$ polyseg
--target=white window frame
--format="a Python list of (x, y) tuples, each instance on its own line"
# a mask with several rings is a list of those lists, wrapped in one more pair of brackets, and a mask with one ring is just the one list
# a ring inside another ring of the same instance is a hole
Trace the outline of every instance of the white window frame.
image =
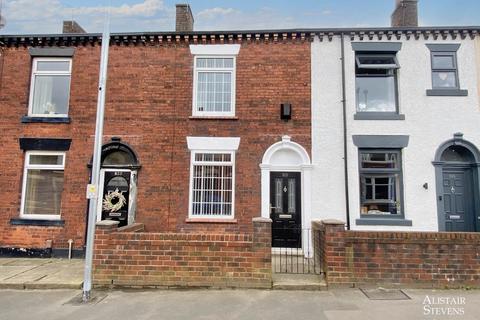
[[(22, 188), (21, 205), (20, 214), (20, 218), (30, 219), (49, 220), (60, 220), (62, 214), (51, 214), (47, 215), (33, 214), (24, 214), (26, 195), (26, 187), (28, 171), (29, 169), (48, 170), (65, 170), (65, 164), (66, 152), (48, 151), (27, 151), (25, 154), (25, 158), (23, 178)], [(30, 155), (53, 155), (62, 156), (62, 165), (38, 165), (30, 164)]]
[[(189, 200), (189, 204), (188, 215), (189, 219), (202, 219), (235, 220), (235, 177), (236, 163), (235, 156), (239, 146), (240, 138), (234, 137), (187, 137), (187, 141), (188, 147), (191, 152), (190, 169)], [(231, 160), (228, 164), (232, 166), (232, 200), (231, 213), (229, 216), (215, 215), (193, 215), (193, 176), (194, 172), (193, 168), (195, 164), (202, 165), (209, 165), (222, 164), (222, 162), (209, 162), (195, 161), (195, 155), (199, 153), (224, 154), (231, 154)]]
[[(39, 58), (34, 58), (33, 60), (31, 76), (30, 89), (29, 99), (28, 116), (33, 117), (53, 117), (55, 118), (68, 117), (68, 112), (69, 106), (67, 106), (67, 114), (33, 114), (33, 103), (35, 88), (35, 81), (36, 75), (42, 75), (61, 76), (70, 75), (70, 83), (68, 88), (69, 92), (69, 99), (70, 97), (70, 92), (72, 64), (72, 58), (43, 57)], [(69, 62), (69, 71), (38, 71), (37, 66), (38, 62), (43, 62), (46, 61), (52, 61)]]
[[(235, 113), (236, 105), (235, 101), (236, 97), (236, 56), (238, 55), (240, 48), (240, 44), (224, 44), (222, 45), (190, 45), (190, 51), (194, 58), (193, 92), (192, 101), (192, 115), (200, 117), (234, 117)], [(197, 106), (197, 97), (198, 73), (201, 72), (231, 72), (231, 110), (227, 112), (198, 111)], [(233, 59), (233, 68), (197, 68), (197, 58), (222, 58)]]
[[(193, 93), (193, 107), (192, 112), (193, 116), (220, 117), (231, 117), (235, 116), (235, 101), (236, 79), (236, 56), (221, 56), (203, 55), (199, 55), (194, 57), (194, 70)], [(197, 107), (198, 76), (199, 72), (210, 73), (231, 73), (231, 111), (199, 111)], [(215, 59), (218, 58), (222, 58), (233, 59), (233, 68), (203, 68), (197, 67), (197, 60), (200, 58), (204, 58), (208, 59), (211, 58)]]

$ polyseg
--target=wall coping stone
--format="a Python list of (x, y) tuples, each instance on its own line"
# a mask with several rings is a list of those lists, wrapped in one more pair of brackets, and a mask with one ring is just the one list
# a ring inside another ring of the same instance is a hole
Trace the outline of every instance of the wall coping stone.
[(337, 219), (324, 219), (326, 220), (321, 220), (322, 224), (327, 225), (345, 225), (345, 222), (342, 221)]
[(253, 219), (252, 217), (252, 222), (255, 223), (272, 223), (272, 219), (268, 218), (260, 217), (254, 217)]
[(104, 229), (116, 229), (118, 226), (120, 222), (119, 221), (109, 220), (101, 220), (96, 223), (97, 228)]

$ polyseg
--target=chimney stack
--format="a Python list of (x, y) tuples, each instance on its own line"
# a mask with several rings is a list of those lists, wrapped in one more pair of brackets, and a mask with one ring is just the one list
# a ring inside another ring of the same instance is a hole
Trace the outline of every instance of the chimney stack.
[(418, 27), (418, 0), (396, 0), (396, 7), (394, 11), (391, 16), (391, 27)]
[(175, 31), (178, 32), (189, 32), (193, 31), (194, 18), (193, 17), (191, 9), (189, 5), (190, 4), (176, 4), (176, 24)]
[(75, 21), (63, 21), (63, 29), (62, 33), (66, 34), (77, 33), (86, 33), (86, 31)]

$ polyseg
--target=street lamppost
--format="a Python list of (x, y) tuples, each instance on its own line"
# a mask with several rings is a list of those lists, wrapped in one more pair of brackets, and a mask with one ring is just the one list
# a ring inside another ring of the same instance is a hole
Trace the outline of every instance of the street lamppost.
[(101, 58), (100, 67), (98, 93), (96, 120), (95, 136), (92, 169), (91, 182), (87, 187), (87, 197), (89, 200), (89, 209), (87, 228), (84, 275), (83, 292), (83, 302), (87, 302), (91, 299), (92, 279), (93, 251), (94, 248), (95, 226), (97, 214), (98, 190), (100, 166), (104, 116), (106, 86), (108, 63), (108, 57), (110, 37), (110, 32), (109, 30), (110, 18), (107, 10), (106, 14), (104, 30), (102, 36)]

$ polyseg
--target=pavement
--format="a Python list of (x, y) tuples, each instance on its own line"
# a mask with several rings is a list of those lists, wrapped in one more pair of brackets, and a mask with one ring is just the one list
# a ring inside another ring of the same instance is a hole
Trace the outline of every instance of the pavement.
[(79, 259), (55, 259), (33, 258), (0, 258), (0, 289), (80, 289), (83, 282), (84, 261)]
[(94, 291), (94, 295), (98, 297), (94, 303), (88, 304), (71, 303), (78, 300), (81, 290), (0, 290), (0, 319), (5, 320), (54, 320), (67, 319), (71, 320), (110, 319), (120, 320), (179, 319), (220, 319), (225, 320), (232, 319), (239, 320), (243, 319), (308, 320), (312, 319), (319, 320), (381, 320), (435, 320), (448, 319), (475, 320), (480, 319), (480, 290), (403, 290), (408, 297), (403, 300), (370, 300), (360, 289), (334, 289), (326, 291), (256, 290), (164, 290), (142, 291)]

